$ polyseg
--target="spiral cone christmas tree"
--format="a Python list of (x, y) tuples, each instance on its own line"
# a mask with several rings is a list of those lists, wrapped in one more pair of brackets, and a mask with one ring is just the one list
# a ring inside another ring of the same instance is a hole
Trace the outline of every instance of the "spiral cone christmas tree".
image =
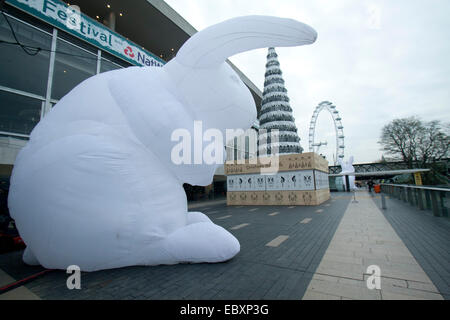
[(258, 139), (258, 151), (259, 155), (299, 153), (302, 153), (303, 149), (300, 144), (300, 139), (297, 133), (297, 129), (290, 105), (289, 100), (282, 76), (277, 54), (272, 46), (268, 51), (266, 67), (264, 87), (262, 100), (261, 111), (259, 116), (260, 132)]

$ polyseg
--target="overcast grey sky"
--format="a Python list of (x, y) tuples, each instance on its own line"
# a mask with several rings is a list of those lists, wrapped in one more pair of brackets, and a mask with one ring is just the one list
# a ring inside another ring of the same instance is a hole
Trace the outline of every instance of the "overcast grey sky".
[[(308, 139), (309, 123), (315, 107), (324, 99), (333, 102), (342, 117), (345, 137), (345, 159), (354, 154), (355, 163), (372, 162), (380, 159), (382, 154), (378, 141), (382, 126), (395, 118), (417, 115), (424, 120), (438, 119), (450, 122), (450, 0), (386, 0), (382, 1), (350, 0), (177, 0), (164, 0), (198, 30), (233, 17), (256, 14), (292, 18), (311, 25), (318, 33), (318, 39), (313, 45), (289, 48), (276, 48), (303, 147), (308, 152)], [(230, 59), (262, 90), (263, 86), (267, 49), (259, 49), (234, 56)], [(316, 139), (328, 142), (328, 146), (322, 147), (319, 152), (325, 154), (331, 164), (335, 147), (334, 127), (330, 115), (321, 112), (316, 129)]]

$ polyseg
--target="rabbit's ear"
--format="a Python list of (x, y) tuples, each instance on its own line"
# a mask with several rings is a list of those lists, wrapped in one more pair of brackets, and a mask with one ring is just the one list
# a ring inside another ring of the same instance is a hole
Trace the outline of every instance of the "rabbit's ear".
[(348, 161), (349, 166), (353, 164), (354, 159), (353, 156), (350, 156), (349, 160)]
[(209, 27), (193, 35), (180, 49), (177, 54), (176, 58), (178, 62), (186, 66), (193, 67), (210, 67), (222, 63), (229, 57), (239, 53), (259, 48), (273, 47), (296, 46), (304, 45), (313, 43), (317, 39), (317, 34), (315, 30), (309, 26), (296, 20), (267, 16), (244, 16), (242, 17), (234, 18)]

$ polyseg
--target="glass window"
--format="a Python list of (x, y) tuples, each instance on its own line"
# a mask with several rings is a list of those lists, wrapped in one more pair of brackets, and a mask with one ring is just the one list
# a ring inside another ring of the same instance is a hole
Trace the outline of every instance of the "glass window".
[(122, 68), (122, 67), (105, 59), (102, 58), (101, 60), (100, 73), (101, 73), (105, 72)]
[(97, 56), (68, 43), (62, 40), (58, 39), (56, 49), (55, 62), (52, 86), (52, 99), (60, 99), (82, 81), (96, 74)]
[(15, 94), (3, 91), (0, 90), (0, 131), (10, 132), (24, 134), (30, 134), (33, 129), (40, 119), (42, 101), (40, 100)]
[[(46, 94), (50, 55), (49, 51), (51, 47), (51, 36), (16, 20), (10, 17), (8, 19), (20, 43), (28, 46), (39, 47), (46, 50), (41, 50), (37, 55), (33, 56), (26, 54), (22, 48), (17, 44), (5, 43), (8, 42), (16, 42), (11, 31), (5, 19), (5, 16), (0, 15), (0, 40), (7, 42), (0, 43), (0, 84), (7, 87), (37, 94), (44, 97)], [(34, 49), (29, 48), (27, 51), (34, 52)]]
[(102, 51), (101, 55), (103, 59), (107, 60), (121, 67), (125, 68), (133, 65), (129, 63), (105, 51)]

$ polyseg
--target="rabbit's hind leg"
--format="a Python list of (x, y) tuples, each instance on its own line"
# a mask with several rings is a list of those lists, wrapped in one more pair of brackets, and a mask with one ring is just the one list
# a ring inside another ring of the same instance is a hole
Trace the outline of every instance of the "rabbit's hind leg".
[(24, 251), (22, 259), (28, 265), (40, 265), (40, 263), (32, 252), (30, 248), (28, 247), (26, 247)]
[(238, 241), (233, 235), (223, 228), (209, 221), (195, 221), (195, 219), (210, 219), (204, 215), (196, 213), (188, 213), (193, 214), (193, 218), (189, 224), (173, 232), (166, 238), (164, 246), (171, 256), (175, 258), (178, 263), (186, 262), (195, 263), (200, 263), (204, 262), (211, 263), (221, 262), (229, 260), (235, 256), (240, 250), (240, 245)]
[(187, 215), (187, 223), (188, 225), (193, 223), (204, 222), (208, 222), (212, 223), (212, 222), (209, 218), (209, 217), (204, 214), (200, 212), (188, 212)]

